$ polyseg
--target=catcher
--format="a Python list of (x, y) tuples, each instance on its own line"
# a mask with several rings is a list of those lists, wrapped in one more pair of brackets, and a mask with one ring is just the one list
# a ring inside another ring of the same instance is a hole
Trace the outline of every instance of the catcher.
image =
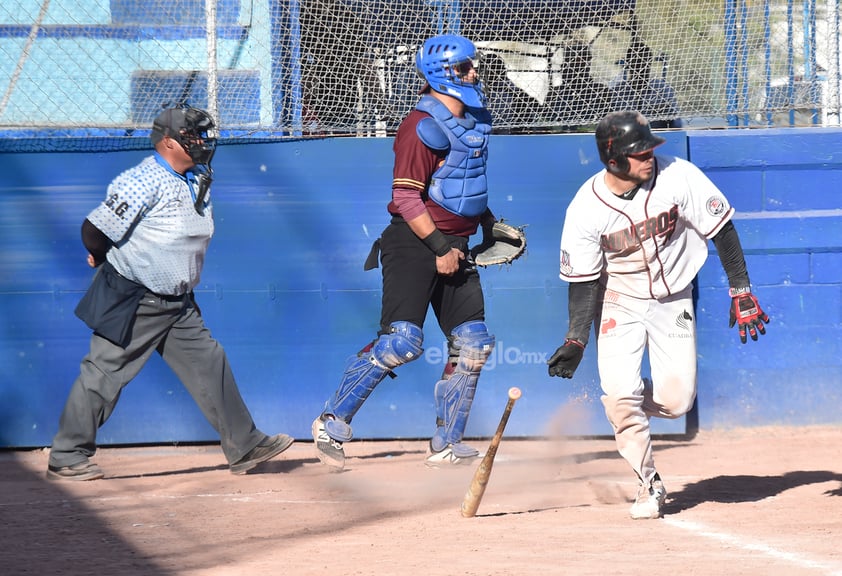
[[(392, 219), (373, 246), (364, 268), (370, 270), (382, 264), (382, 302), (380, 328), (376, 339), (348, 360), (339, 385), (311, 426), (320, 461), (338, 471), (345, 466), (344, 444), (352, 439), (351, 420), (378, 384), (397, 367), (419, 358), (423, 351), (423, 326), (430, 304), (450, 347), (443, 374), (434, 387), (436, 422), (425, 463), (433, 467), (463, 463), (478, 456), (478, 451), (462, 442), (480, 372), (496, 342), (485, 323), (484, 300), (478, 272), (468, 248), (468, 240), (481, 226), (485, 240), (474, 256), (478, 264), (500, 263), (500, 252), (507, 252), (511, 260), (522, 254), (525, 244), (522, 231), (497, 221), (487, 205), (486, 163), (491, 122), (481, 84), (473, 64), (476, 54), (473, 43), (461, 36), (445, 35), (427, 39), (415, 57), (417, 71), (426, 81), (416, 108), (402, 121), (393, 143), (394, 163), (391, 201), (387, 207)], [(494, 250), (493, 237), (518, 237), (520, 246), (508, 241), (506, 250)]]

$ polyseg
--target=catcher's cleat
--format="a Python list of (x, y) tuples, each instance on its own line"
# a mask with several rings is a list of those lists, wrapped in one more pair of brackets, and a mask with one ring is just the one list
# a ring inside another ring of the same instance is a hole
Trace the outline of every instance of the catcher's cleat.
[(480, 456), (479, 451), (461, 442), (459, 443), (446, 445), (445, 448), (439, 451), (433, 451), (432, 444), (428, 444), (427, 455), (425, 462), (426, 467), (436, 468), (449, 466), (470, 464), (472, 461)]
[(636, 499), (630, 510), (631, 519), (656, 519), (662, 517), (662, 510), (666, 497), (666, 491), (659, 476), (656, 474), (650, 486), (640, 485)]
[(278, 434), (265, 439), (251, 450), (242, 458), (238, 461), (230, 466), (230, 470), (232, 474), (239, 475), (244, 474), (258, 465), (274, 457), (289, 448), (295, 440), (286, 434)]
[(343, 471), (345, 463), (345, 455), (342, 443), (330, 437), (325, 430), (325, 425), (321, 416), (314, 420), (311, 430), (318, 456), (320, 461), (335, 471)]
[(98, 465), (86, 460), (86, 461), (70, 466), (58, 467), (50, 465), (46, 474), (46, 478), (50, 480), (73, 481), (87, 481), (100, 479), (104, 477), (104, 473)]

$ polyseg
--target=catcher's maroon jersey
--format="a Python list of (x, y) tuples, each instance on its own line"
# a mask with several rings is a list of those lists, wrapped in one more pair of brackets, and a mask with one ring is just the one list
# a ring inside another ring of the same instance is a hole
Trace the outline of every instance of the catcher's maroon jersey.
[[(421, 142), (416, 132), (416, 125), (422, 119), (430, 116), (426, 113), (414, 109), (402, 123), (397, 132), (393, 146), (395, 158), (392, 189), (414, 190), (419, 194), (438, 229), (445, 234), (468, 237), (476, 232), (480, 221), (480, 216), (468, 218), (450, 212), (429, 199), (427, 189), (434, 173), (444, 161), (446, 152), (436, 153)], [(401, 215), (394, 201), (388, 204), (388, 211), (394, 215)]]

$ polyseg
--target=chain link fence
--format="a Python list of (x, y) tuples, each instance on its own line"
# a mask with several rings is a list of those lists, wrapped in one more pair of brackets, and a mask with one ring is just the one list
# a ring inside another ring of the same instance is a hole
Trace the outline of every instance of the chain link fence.
[(272, 139), (333, 135), (388, 136), (414, 105), (422, 83), (414, 69), (414, 51), (427, 36), (451, 31), (471, 38), (479, 48), (478, 66), (498, 132), (531, 133), (590, 130), (602, 114), (621, 107), (642, 110), (656, 127), (839, 126), (839, 2), (811, 0), (693, 0), (517, 0), (49, 0), (3, 0), (0, 17), (0, 147), (33, 150), (68, 146), (95, 149), (131, 146), (145, 134), (161, 105), (185, 102), (212, 111), (226, 139)]

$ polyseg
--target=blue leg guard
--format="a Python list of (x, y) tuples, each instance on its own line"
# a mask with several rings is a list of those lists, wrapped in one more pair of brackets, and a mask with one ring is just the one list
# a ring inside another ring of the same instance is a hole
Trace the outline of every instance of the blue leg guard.
[[(431, 448), (437, 452), (443, 450), (448, 444), (456, 445), (461, 442), (466, 426), (481, 369), (492, 352), (495, 342), (494, 336), (489, 334), (483, 321), (472, 321), (457, 326), (452, 333), (452, 344), (454, 349), (458, 351), (458, 360), (454, 371), (449, 377), (445, 374), (435, 387), (435, 395), (437, 422), (437, 429), (431, 440)], [(477, 451), (470, 449), (473, 454), (463, 456), (473, 456)]]
[(376, 340), (348, 361), (340, 385), (335, 394), (326, 404), (322, 415), (327, 435), (339, 442), (348, 442), (352, 437), (350, 421), (376, 386), (396, 367), (414, 360), (422, 354), (423, 333), (421, 328), (411, 323), (402, 321), (391, 323), (391, 333), (382, 335)]

